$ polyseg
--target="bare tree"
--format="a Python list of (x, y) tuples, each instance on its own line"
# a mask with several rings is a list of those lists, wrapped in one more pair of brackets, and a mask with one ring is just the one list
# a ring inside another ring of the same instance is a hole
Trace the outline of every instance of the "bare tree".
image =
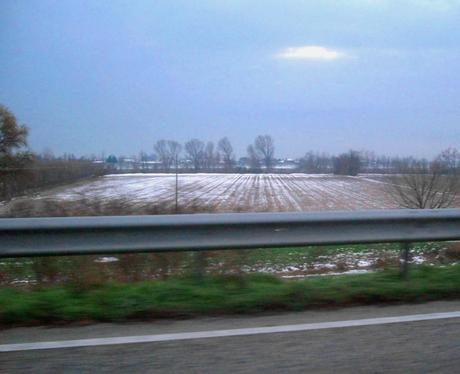
[(215, 169), (218, 164), (220, 160), (220, 155), (215, 149), (214, 143), (210, 141), (206, 143), (206, 146), (204, 152), (204, 165), (205, 169), (210, 170), (215, 170)]
[(162, 163), (164, 171), (167, 172), (170, 170), (171, 165), (172, 161), (171, 156), (169, 152), (168, 145), (168, 141), (163, 139), (162, 140), (158, 140), (154, 145), (154, 150), (159, 160)]
[(442, 169), (443, 172), (447, 174), (458, 173), (460, 168), (460, 152), (456, 149), (450, 147), (443, 151), (437, 156), (435, 160), (439, 165)]
[(183, 147), (177, 141), (171, 140), (160, 140), (155, 143), (154, 148), (156, 154), (159, 159), (162, 163), (165, 172), (169, 172), (171, 168), (177, 161)]
[(195, 171), (197, 171), (202, 167), (204, 156), (204, 148), (205, 148), (204, 144), (201, 140), (197, 139), (193, 139), (185, 143), (185, 149), (188, 157), (191, 161), (193, 165)]
[(224, 137), (224, 138), (220, 139), (218, 143), (218, 149), (222, 154), (222, 159), (224, 163), (225, 170), (228, 171), (232, 169), (235, 161), (234, 162), (234, 157), (233, 148), (228, 138)]
[(178, 160), (181, 152), (182, 152), (182, 145), (176, 141), (172, 140), (168, 140), (167, 142), (168, 152), (172, 161), (175, 165), (177, 167)]
[(250, 167), (252, 169), (260, 169), (260, 161), (258, 156), (255, 150), (253, 145), (249, 145), (247, 149), (248, 158)]
[(148, 161), (148, 157), (147, 153), (141, 150), (138, 157), (139, 163), (140, 161), (141, 169), (143, 170), (147, 169), (147, 165), (146, 162)]
[(459, 192), (460, 180), (458, 171), (455, 169), (447, 169), (438, 161), (434, 161), (427, 166), (422, 162), (417, 162), (405, 167), (403, 166), (398, 170), (398, 174), (392, 175), (387, 177), (388, 183), (385, 184), (387, 192), (396, 200), (400, 207), (412, 209), (431, 209), (446, 208), (454, 205)]
[(347, 153), (342, 154), (337, 157), (334, 157), (333, 162), (333, 170), (334, 174), (341, 175), (348, 175), (355, 176), (359, 173), (361, 164), (360, 160), (359, 153), (351, 150)]
[(256, 137), (253, 148), (259, 160), (260, 160), (267, 170), (271, 169), (274, 163), (274, 154), (275, 148), (273, 138), (269, 135), (260, 135)]
[[(459, 192), (460, 180), (457, 166), (450, 162), (446, 163), (447, 155), (452, 155), (452, 152), (444, 152), (429, 164), (424, 160), (415, 161), (411, 159), (400, 163), (398, 167), (398, 174), (390, 175), (386, 178), (388, 183), (384, 184), (387, 193), (394, 198), (400, 207), (412, 209), (431, 209), (446, 208), (454, 205)], [(411, 243), (404, 243), (401, 248), (401, 276), (407, 279), (410, 257)]]
[(304, 172), (311, 173), (327, 173), (331, 171), (332, 167), (332, 159), (329, 155), (324, 153), (320, 154), (316, 152), (310, 151), (305, 154), (305, 155), (300, 161), (300, 167)]

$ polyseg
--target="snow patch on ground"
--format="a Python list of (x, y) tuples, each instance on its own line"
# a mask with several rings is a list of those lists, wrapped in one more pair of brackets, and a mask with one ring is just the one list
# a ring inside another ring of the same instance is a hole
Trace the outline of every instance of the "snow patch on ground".
[(106, 263), (115, 262), (119, 261), (119, 259), (115, 257), (101, 257), (99, 258), (94, 260), (94, 262), (101, 263)]
[(426, 260), (423, 256), (419, 255), (416, 255), (411, 258), (411, 262), (415, 264), (422, 264), (426, 262)]
[(282, 278), (287, 279), (299, 279), (311, 277), (328, 276), (348, 275), (359, 274), (363, 274), (373, 272), (372, 270), (362, 270), (352, 269), (354, 270), (350, 270), (342, 272), (331, 272), (316, 274), (310, 274), (290, 275), (285, 275), (281, 276)]

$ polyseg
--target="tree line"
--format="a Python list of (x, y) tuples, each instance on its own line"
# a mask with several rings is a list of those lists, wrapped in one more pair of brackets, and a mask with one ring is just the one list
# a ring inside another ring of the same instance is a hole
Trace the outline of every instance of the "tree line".
[(128, 158), (111, 155), (104, 160), (110, 165), (114, 165), (125, 160), (135, 161), (138, 171), (142, 171), (143, 162), (155, 162), (154, 170), (160, 172), (173, 172), (177, 167), (180, 171), (193, 172), (298, 172), (302, 173), (348, 175), (353, 176), (363, 173), (398, 174), (401, 170), (422, 165), (427, 169), (432, 162), (449, 157), (451, 167), (460, 168), (460, 153), (454, 148), (447, 149), (434, 159), (430, 160), (424, 158), (378, 155), (374, 152), (352, 150), (336, 155), (311, 151), (306, 152), (304, 156), (296, 159), (284, 159), (275, 157), (275, 141), (270, 135), (258, 135), (246, 150), (246, 154), (238, 158), (228, 137), (224, 137), (216, 143), (195, 138), (182, 144), (174, 140), (160, 139), (153, 144), (153, 155), (142, 151), (138, 157), (134, 156)]
[(255, 138), (253, 143), (248, 146), (247, 151), (247, 157), (242, 157), (237, 160), (232, 143), (227, 137), (223, 137), (216, 143), (209, 141), (206, 142), (200, 139), (194, 138), (182, 144), (174, 140), (161, 139), (155, 142), (153, 146), (154, 153), (149, 155), (145, 152), (141, 151), (139, 156), (126, 157), (120, 156), (110, 155), (105, 159), (106, 163), (114, 167), (118, 163), (129, 161), (135, 161), (140, 172), (144, 163), (153, 162), (157, 164), (154, 171), (167, 172), (175, 171), (178, 167), (181, 171), (205, 171), (210, 172), (214, 171), (223, 172), (240, 172), (245, 168), (253, 171), (268, 170), (272, 171), (274, 165), (276, 160), (274, 156), (275, 148), (273, 138), (269, 135), (260, 135)]
[[(218, 141), (216, 146), (212, 141), (205, 142), (195, 138), (188, 141), (183, 146), (175, 140), (158, 140), (153, 147), (157, 158), (162, 164), (164, 171), (170, 171), (173, 166), (178, 166), (179, 161), (189, 163), (194, 171), (207, 170), (207, 171), (220, 169), (225, 172), (231, 172), (237, 169), (237, 164), (234, 149), (228, 137), (223, 137)], [(255, 138), (254, 143), (248, 146), (248, 157), (250, 161), (250, 166), (254, 169), (264, 166), (267, 170), (271, 169), (274, 163), (274, 141), (270, 135), (260, 135)], [(183, 159), (179, 159), (183, 150)]]

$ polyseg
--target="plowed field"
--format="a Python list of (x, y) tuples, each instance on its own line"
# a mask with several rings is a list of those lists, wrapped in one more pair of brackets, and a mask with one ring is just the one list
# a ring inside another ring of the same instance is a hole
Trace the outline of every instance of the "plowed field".
[[(252, 211), (256, 212), (285, 211), (350, 210), (396, 208), (395, 202), (385, 193), (382, 180), (372, 179), (367, 176), (352, 177), (325, 175), (290, 174), (182, 174), (179, 177), (179, 205), (186, 210), (192, 207), (214, 212), (233, 212)], [(56, 203), (71, 203), (74, 207), (80, 200), (84, 205), (96, 201), (107, 203), (114, 200), (127, 202), (131, 210), (151, 204), (156, 204), (168, 209), (175, 205), (175, 176), (170, 174), (125, 174), (123, 175), (108, 175), (100, 178), (42, 192), (38, 195), (16, 199), (15, 204), (19, 201), (34, 201), (37, 207), (44, 201)], [(8, 209), (8, 203), (1, 210)]]

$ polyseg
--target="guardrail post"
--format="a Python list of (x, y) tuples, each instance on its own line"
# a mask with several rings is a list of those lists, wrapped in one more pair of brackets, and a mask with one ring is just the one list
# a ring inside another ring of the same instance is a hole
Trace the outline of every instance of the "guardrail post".
[(400, 266), (400, 274), (402, 279), (408, 279), (409, 263), (410, 251), (412, 244), (408, 242), (403, 242), (405, 243), (401, 243), (401, 247)]

